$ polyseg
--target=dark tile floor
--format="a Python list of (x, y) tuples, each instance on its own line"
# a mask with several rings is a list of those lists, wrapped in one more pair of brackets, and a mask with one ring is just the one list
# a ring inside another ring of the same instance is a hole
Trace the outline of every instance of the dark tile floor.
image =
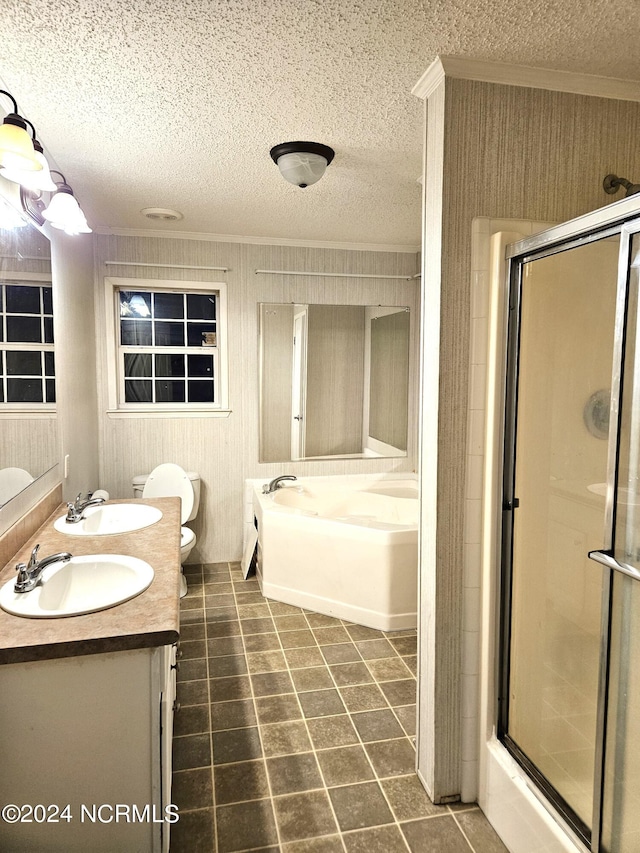
[(178, 806), (181, 820), (171, 828), (171, 853), (230, 853), (234, 851), (309, 853), (504, 853), (505, 849), (477, 806), (433, 806), (414, 773), (415, 751), (416, 631), (385, 633), (265, 599), (255, 579), (243, 580), (238, 563), (185, 567), (190, 591), (181, 603), (181, 659), (178, 674), (178, 701), (181, 707), (175, 718), (172, 802)]

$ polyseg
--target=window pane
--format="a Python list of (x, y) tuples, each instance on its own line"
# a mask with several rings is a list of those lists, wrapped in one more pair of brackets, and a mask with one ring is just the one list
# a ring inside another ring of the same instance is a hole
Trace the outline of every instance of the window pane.
[(212, 403), (214, 400), (214, 385), (213, 381), (199, 380), (188, 380), (188, 388), (189, 402)]
[(6, 294), (7, 304), (6, 309), (7, 313), (34, 314), (41, 314), (40, 297), (40, 287), (36, 287), (15, 285), (6, 285)]
[(158, 322), (154, 324), (155, 334), (155, 346), (184, 346), (184, 327), (182, 323), (162, 322)]
[(7, 402), (43, 402), (42, 391), (42, 383), (40, 379), (23, 379), (11, 378), (7, 380)]
[(152, 358), (150, 354), (144, 354), (124, 353), (124, 371), (126, 377), (150, 377), (152, 374)]
[(41, 353), (32, 351), (7, 351), (6, 356), (6, 367), (8, 375), (25, 375), (42, 376), (42, 370)]
[(124, 346), (151, 346), (152, 341), (151, 328), (151, 322), (142, 320), (121, 320), (121, 344)]
[(120, 317), (148, 318), (151, 317), (151, 293), (143, 292), (119, 291), (120, 305)]
[(208, 294), (199, 295), (193, 294), (187, 294), (187, 317), (190, 319), (213, 320), (215, 321), (216, 317), (215, 304), (215, 296)]
[(185, 376), (185, 362), (184, 355), (180, 354), (159, 354), (155, 356), (155, 374), (160, 377), (167, 376)]
[(54, 339), (53, 318), (45, 316), (43, 321), (44, 331), (44, 343), (53, 343)]
[(182, 319), (184, 316), (184, 298), (183, 294), (166, 293), (155, 293), (153, 298), (154, 300), (154, 317), (157, 319)]
[(44, 314), (53, 314), (52, 295), (52, 287), (42, 287), (43, 309)]
[(125, 402), (132, 403), (145, 403), (152, 402), (152, 384), (151, 380), (125, 380)]
[(9, 316), (6, 318), (7, 326), (7, 342), (36, 343), (41, 342), (41, 321), (39, 317), (15, 317)]
[(155, 384), (156, 396), (156, 402), (185, 402), (185, 385), (184, 381), (168, 380), (156, 380)]
[(56, 403), (55, 386), (55, 379), (45, 379), (46, 397), (46, 403)]
[(191, 377), (213, 377), (213, 357), (208, 355), (188, 355), (188, 375)]
[(49, 376), (55, 376), (55, 356), (53, 352), (48, 351), (44, 353), (45, 374)]
[(187, 346), (197, 346), (199, 347), (203, 345), (203, 333), (216, 331), (216, 327), (215, 323), (187, 323)]

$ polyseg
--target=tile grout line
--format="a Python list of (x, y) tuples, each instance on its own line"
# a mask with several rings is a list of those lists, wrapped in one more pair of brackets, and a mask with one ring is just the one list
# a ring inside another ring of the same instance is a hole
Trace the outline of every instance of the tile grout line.
[[(360, 732), (355, 725), (352, 719), (352, 712), (347, 708), (347, 713), (361, 745), (375, 779), (393, 818), (393, 822), (389, 824), (384, 824), (381, 826), (389, 826), (393, 825), (397, 826), (406, 849), (410, 852), (410, 847), (408, 842), (401, 827), (400, 822), (385, 790), (378, 773), (368, 753)], [(387, 704), (387, 709), (389, 709), (407, 737), (406, 731), (396, 716), (393, 708), (386, 694), (380, 689), (378, 680), (374, 673), (370, 669), (359, 648), (356, 641), (352, 638), (343, 620), (341, 620), (345, 629), (349, 635), (356, 650), (370, 675), (373, 679), (373, 682), (379, 690)], [(396, 648), (390, 643), (396, 655), (399, 656)], [(331, 668), (328, 666), (332, 678), (335, 682)], [(380, 709), (368, 709), (371, 710), (382, 710)], [(389, 642), (388, 637), (384, 638)]]
[(213, 853), (217, 853), (218, 849), (217, 816), (217, 809), (215, 785), (214, 770), (213, 725), (211, 709), (211, 675), (209, 667), (208, 626), (206, 618), (206, 596), (204, 572), (203, 564), (201, 567), (204, 628), (207, 681), (208, 710), (210, 755), (210, 760), (211, 764), (210, 769), (212, 792), (212, 818), (214, 849)]
[[(278, 849), (282, 850), (282, 841), (280, 833), (280, 829), (274, 806), (274, 797), (265, 754), (261, 727), (259, 719), (255, 693), (250, 671), (249, 666), (248, 654), (245, 641), (245, 636), (242, 626), (242, 619), (238, 609), (236, 588), (231, 573), (232, 583), (232, 588), (240, 630), (240, 634), (245, 662), (247, 669), (247, 674), (256, 721), (256, 727), (259, 739), (263, 766), (269, 794), (268, 798), (271, 806), (276, 833)], [(261, 849), (253, 847), (248, 849)]]
[(472, 852), (476, 853), (475, 849), (472, 844), (457, 818), (455, 813), (451, 812), (455, 823), (459, 831), (467, 843)]
[[(292, 677), (291, 669), (289, 661), (286, 655), (284, 646), (276, 623), (271, 605), (271, 599), (264, 598), (269, 608), (283, 656), (289, 677), (291, 681), (304, 725), (312, 750), (319, 775), (323, 785), (322, 789), (317, 789), (325, 792), (343, 849), (346, 853), (346, 846), (342, 836), (342, 832), (333, 803), (330, 796), (317, 756), (317, 751), (315, 748), (304, 709), (299, 697), (299, 692)], [(300, 608), (306, 623), (311, 628), (306, 617), (306, 613)], [(316, 646), (320, 649), (315, 636), (312, 632)], [(302, 841), (305, 839), (298, 839), (297, 840)]]

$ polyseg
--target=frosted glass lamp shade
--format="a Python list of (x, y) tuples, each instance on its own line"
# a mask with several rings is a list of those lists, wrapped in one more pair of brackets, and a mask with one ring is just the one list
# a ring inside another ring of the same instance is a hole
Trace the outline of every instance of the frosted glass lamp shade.
[(319, 181), (333, 158), (335, 152), (327, 146), (318, 143), (308, 142), (291, 142), (278, 145), (271, 149), (270, 154), (285, 180), (299, 187), (304, 188)]
[(68, 184), (62, 183), (52, 197), (48, 207), (42, 212), (42, 216), (51, 223), (53, 227), (59, 228), (69, 234), (86, 233), (90, 231), (83, 213)]
[(30, 136), (26, 129), (26, 125), (18, 115), (8, 114), (0, 128), (0, 166), (25, 171), (40, 171), (44, 166), (36, 159), (34, 147)]
[(19, 168), (5, 167), (0, 168), (0, 175), (5, 178), (13, 182), (18, 183), (26, 189), (33, 191), (40, 191), (55, 192), (57, 188), (51, 177), (49, 166), (44, 153), (36, 149), (34, 153), (36, 159), (41, 165), (40, 171), (27, 171)]
[(289, 153), (281, 156), (278, 160), (278, 167), (284, 179), (295, 185), (303, 188), (317, 182), (323, 175), (327, 166), (327, 162), (325, 158), (319, 155), (310, 153)]

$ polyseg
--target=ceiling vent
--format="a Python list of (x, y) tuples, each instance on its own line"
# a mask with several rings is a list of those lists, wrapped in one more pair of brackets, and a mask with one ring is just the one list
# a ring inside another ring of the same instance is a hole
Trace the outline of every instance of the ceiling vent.
[(147, 218), (157, 221), (178, 221), (183, 219), (183, 214), (175, 210), (162, 208), (146, 208), (141, 210), (141, 213)]

